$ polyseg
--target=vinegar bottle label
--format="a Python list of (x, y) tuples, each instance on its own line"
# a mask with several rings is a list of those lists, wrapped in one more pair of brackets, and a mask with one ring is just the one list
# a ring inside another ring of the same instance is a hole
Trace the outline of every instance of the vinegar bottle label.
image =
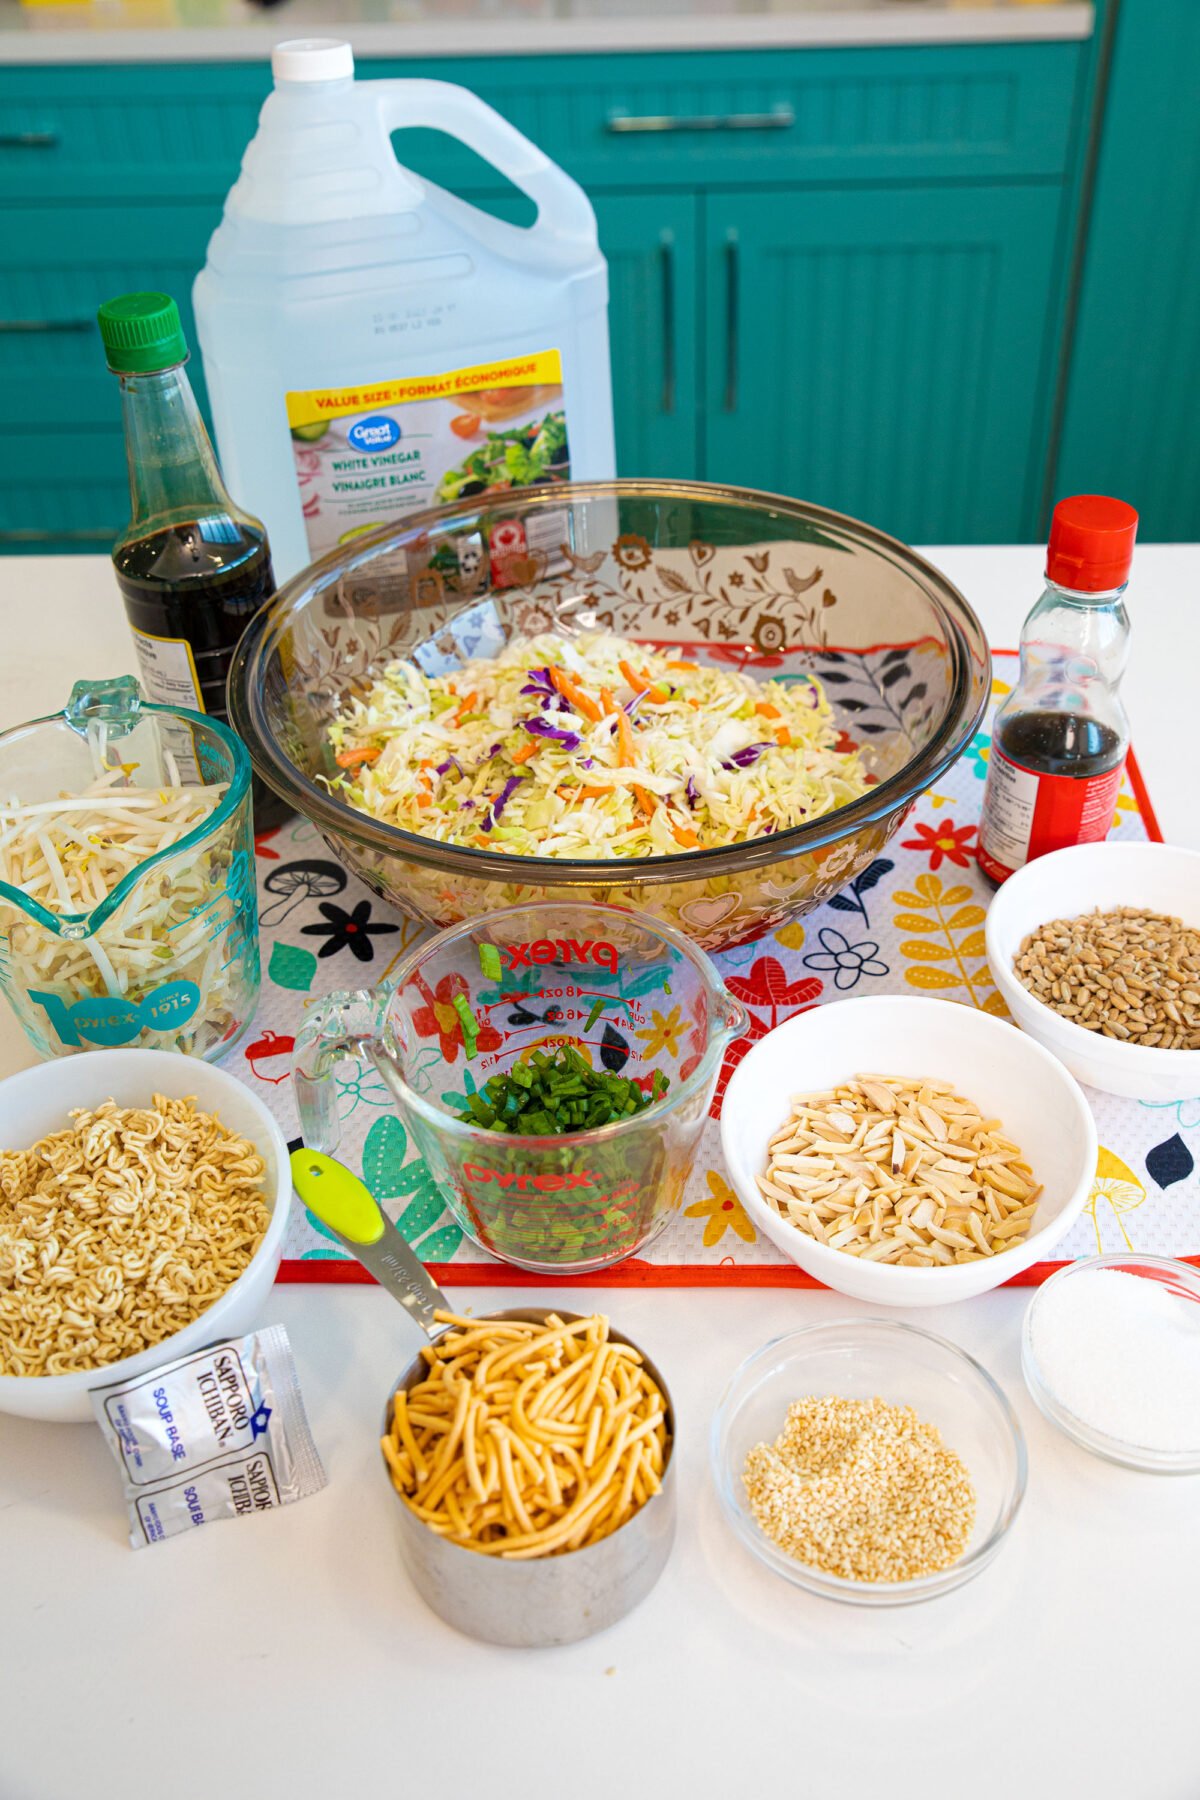
[(980, 827), (978, 861), (981, 870), (995, 882), (1001, 882), (1027, 862), (1056, 849), (1104, 840), (1112, 821), (1124, 767), (1124, 757), (1113, 768), (1090, 776), (1051, 774), (1032, 770), (1008, 758), (993, 743)]

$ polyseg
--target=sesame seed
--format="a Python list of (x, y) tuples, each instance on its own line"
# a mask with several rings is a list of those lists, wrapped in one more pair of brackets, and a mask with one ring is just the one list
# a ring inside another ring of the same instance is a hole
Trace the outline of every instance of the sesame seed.
[(742, 1476), (752, 1513), (763, 1533), (788, 1555), (827, 1574), (864, 1582), (908, 1581), (935, 1573), (957, 1561), (970, 1541), (977, 1501), (967, 1468), (932, 1424), (922, 1421), (912, 1407), (831, 1395), (802, 1397), (792, 1403), (775, 1444), (758, 1443), (746, 1457)]

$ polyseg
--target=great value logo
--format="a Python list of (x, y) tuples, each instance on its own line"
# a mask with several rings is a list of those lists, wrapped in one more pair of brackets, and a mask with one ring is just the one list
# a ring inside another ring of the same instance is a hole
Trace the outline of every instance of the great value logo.
[(615, 976), (618, 966), (618, 954), (616, 946), (609, 941), (575, 940), (564, 939), (552, 940), (545, 938), (528, 942), (496, 946), (502, 957), (507, 958), (506, 967), (510, 970), (536, 965), (545, 965), (556, 963), (585, 965), (589, 963), (604, 968)]
[(347, 432), (348, 441), (356, 450), (371, 454), (393, 447), (401, 438), (401, 429), (398, 423), (388, 415), (380, 414), (358, 420)]

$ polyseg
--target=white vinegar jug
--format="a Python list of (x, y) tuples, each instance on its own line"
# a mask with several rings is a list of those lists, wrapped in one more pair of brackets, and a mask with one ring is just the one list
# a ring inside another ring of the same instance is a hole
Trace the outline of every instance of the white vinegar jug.
[[(331, 40), (302, 40), (278, 46), (271, 59), (275, 81), (194, 289), (196, 319), (223, 472), (231, 489), (267, 525), (277, 573), (286, 578), (333, 547), (415, 509), (532, 483), (609, 478), (615, 473), (607, 319), (607, 272), (590, 203), (578, 185), (480, 99), (456, 85), (422, 79), (355, 82), (351, 46)], [(404, 127), (431, 127), (458, 138), (536, 202), (537, 221), (527, 229), (504, 223), (402, 167), (388, 134)]]

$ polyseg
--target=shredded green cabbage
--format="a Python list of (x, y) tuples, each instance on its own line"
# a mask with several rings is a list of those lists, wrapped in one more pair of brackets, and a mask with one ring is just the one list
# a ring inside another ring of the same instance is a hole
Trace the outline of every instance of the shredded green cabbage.
[(864, 794), (869, 780), (856, 751), (836, 748), (839, 731), (820, 683), (812, 676), (761, 684), (738, 672), (692, 662), (612, 635), (593, 633), (571, 639), (549, 634), (511, 642), (500, 655), (430, 678), (413, 661), (397, 660), (330, 727), (330, 740), (342, 774), (329, 784), (353, 806), (379, 820), (450, 844), (489, 848), (515, 855), (588, 859), (645, 857), (730, 845), (817, 820)]

